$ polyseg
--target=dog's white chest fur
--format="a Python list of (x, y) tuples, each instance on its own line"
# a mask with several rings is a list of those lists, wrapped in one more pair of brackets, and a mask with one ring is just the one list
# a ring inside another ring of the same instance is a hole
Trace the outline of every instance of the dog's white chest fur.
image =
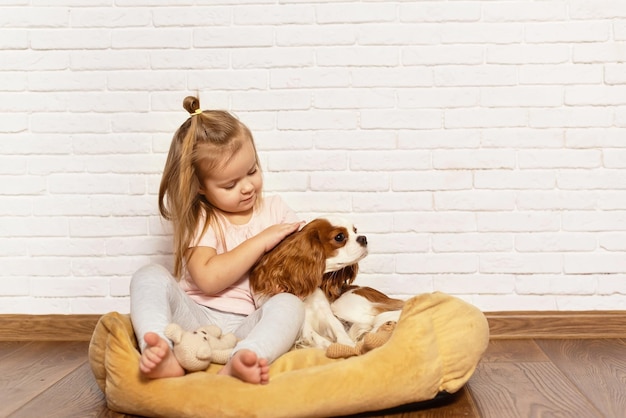
[(305, 319), (301, 333), (295, 346), (304, 346), (308, 347), (313, 346), (325, 349), (329, 346), (331, 342), (336, 342), (347, 345), (354, 346), (355, 342), (346, 334), (343, 323), (335, 317), (332, 311), (328, 300), (321, 289), (317, 288), (314, 293), (304, 299), (305, 309)]

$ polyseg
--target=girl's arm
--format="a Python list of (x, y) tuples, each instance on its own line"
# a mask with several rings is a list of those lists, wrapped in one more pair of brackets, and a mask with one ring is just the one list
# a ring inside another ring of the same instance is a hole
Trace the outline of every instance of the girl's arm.
[(193, 280), (200, 290), (209, 295), (217, 294), (234, 283), (248, 272), (257, 260), (266, 252), (273, 248), (286, 237), (300, 228), (302, 222), (278, 224), (267, 228), (255, 236), (245, 241), (230, 251), (218, 255), (213, 247), (196, 247), (187, 251), (192, 253), (186, 265)]

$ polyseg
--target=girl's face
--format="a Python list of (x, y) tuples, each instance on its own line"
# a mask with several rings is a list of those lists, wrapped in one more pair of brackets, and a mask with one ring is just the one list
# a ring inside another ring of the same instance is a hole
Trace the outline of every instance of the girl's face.
[(214, 206), (221, 211), (227, 213), (246, 214), (252, 212), (255, 203), (261, 192), (263, 183), (261, 171), (258, 166), (254, 148), (250, 140), (246, 140), (241, 148), (229, 159), (223, 161), (205, 177), (200, 180), (199, 192)]

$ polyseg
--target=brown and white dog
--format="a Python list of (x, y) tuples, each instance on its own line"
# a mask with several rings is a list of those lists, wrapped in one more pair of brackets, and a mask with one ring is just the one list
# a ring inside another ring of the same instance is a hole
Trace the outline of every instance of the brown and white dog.
[(305, 307), (305, 320), (299, 337), (296, 343), (296, 347), (315, 347), (325, 349), (333, 342), (353, 346), (365, 332), (374, 331), (386, 321), (397, 321), (404, 302), (398, 299), (393, 299), (374, 289), (352, 285), (358, 271), (358, 262), (368, 254), (367, 237), (357, 234), (357, 229), (349, 222), (341, 218), (316, 218), (299, 231), (287, 237), (271, 251), (264, 255), (250, 272), (250, 282), (253, 292), (260, 303), (266, 298), (280, 292), (288, 292), (304, 299)]

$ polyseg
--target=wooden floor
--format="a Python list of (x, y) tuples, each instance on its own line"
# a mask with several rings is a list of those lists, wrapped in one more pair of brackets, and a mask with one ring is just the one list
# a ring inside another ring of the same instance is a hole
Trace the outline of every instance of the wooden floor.
[[(583, 417), (622, 418), (626, 416), (626, 339), (544, 339), (492, 340), (482, 361), (466, 387), (440, 404), (363, 414), (359, 417), (490, 417), (497, 418), (520, 417)], [(18, 418), (49, 417), (126, 417), (108, 409), (91, 373), (87, 359), (88, 342), (30, 341), (0, 341), (0, 417)]]

